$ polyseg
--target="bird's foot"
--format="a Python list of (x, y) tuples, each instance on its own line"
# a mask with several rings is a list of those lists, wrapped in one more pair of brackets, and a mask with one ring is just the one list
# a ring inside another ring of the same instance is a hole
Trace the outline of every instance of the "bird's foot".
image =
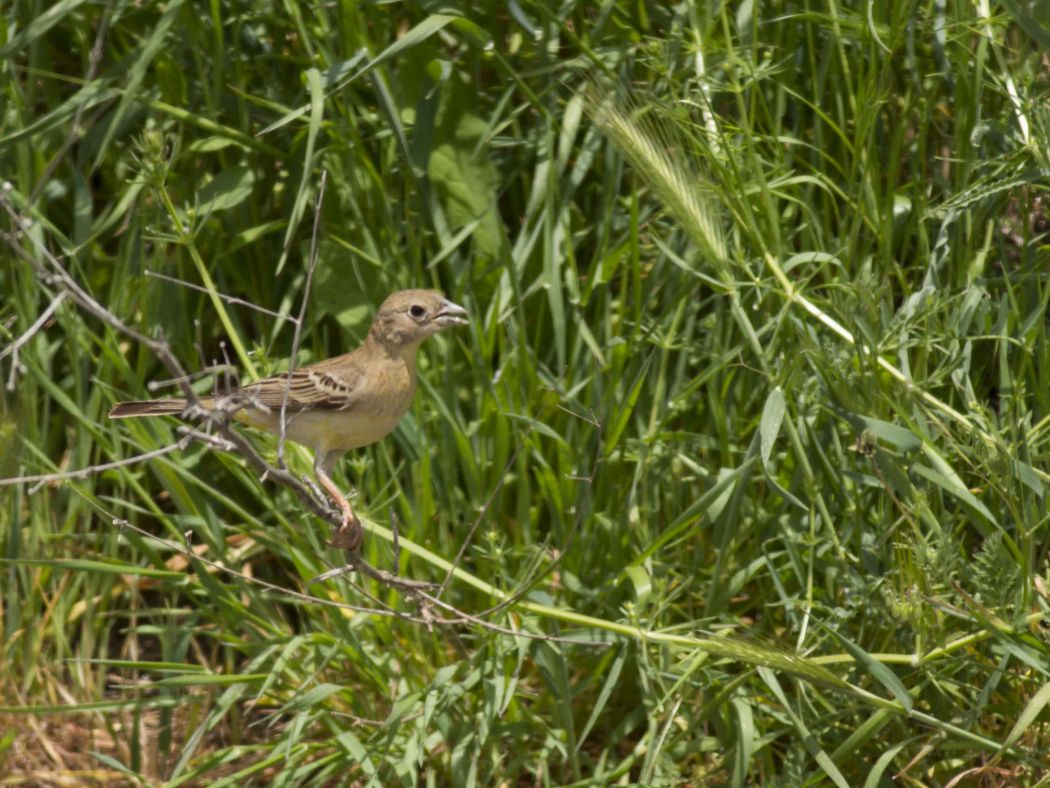
[(355, 550), (359, 548), (363, 540), (363, 529), (360, 521), (352, 512), (344, 511), (341, 525), (337, 528), (329, 542), (330, 546), (338, 549)]

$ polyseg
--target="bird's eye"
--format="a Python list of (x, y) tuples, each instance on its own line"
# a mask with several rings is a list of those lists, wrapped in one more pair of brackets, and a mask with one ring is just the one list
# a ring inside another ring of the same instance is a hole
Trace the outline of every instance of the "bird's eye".
[(412, 317), (416, 318), (420, 318), (424, 316), (426, 311), (421, 305), (415, 304), (410, 307), (409, 312)]

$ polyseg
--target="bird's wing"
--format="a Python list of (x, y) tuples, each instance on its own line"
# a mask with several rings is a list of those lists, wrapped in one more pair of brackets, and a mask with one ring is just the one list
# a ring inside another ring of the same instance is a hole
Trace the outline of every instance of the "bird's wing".
[(278, 411), (285, 402), (285, 394), (287, 390), (286, 412), (293, 413), (311, 410), (351, 410), (359, 399), (364, 375), (360, 366), (345, 356), (294, 370), (261, 380), (244, 387), (233, 396), (234, 403), (241, 407), (256, 407)]

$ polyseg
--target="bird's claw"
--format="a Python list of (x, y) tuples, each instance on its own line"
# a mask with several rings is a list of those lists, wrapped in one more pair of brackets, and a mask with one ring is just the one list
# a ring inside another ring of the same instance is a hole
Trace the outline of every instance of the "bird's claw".
[(329, 541), (329, 545), (338, 549), (355, 550), (360, 546), (363, 540), (363, 529), (360, 520), (350, 512), (344, 512), (342, 523), (336, 530)]

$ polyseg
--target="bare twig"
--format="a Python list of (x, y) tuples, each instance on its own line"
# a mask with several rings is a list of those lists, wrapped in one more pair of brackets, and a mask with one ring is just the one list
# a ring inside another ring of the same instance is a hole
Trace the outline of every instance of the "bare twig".
[(203, 417), (209, 425), (217, 427), (222, 435), (232, 446), (232, 451), (240, 456), (264, 478), (275, 482), (290, 489), (313, 514), (335, 526), (342, 523), (341, 514), (315, 498), (309, 488), (288, 471), (268, 463), (250, 442), (229, 426), (228, 421), (230, 412), (220, 409), (211, 410), (200, 407), (195, 415)]
[(184, 448), (191, 442), (191, 436), (187, 435), (175, 443), (155, 450), (131, 457), (107, 463), (92, 466), (72, 471), (49, 474), (35, 475), (0, 479), (0, 486), (7, 486), (25, 483), (32, 483), (36, 485), (30, 492), (34, 492), (40, 485), (58, 481), (81, 479), (106, 471), (135, 464), (160, 457)]
[(206, 444), (223, 451), (232, 452), (236, 452), (236, 446), (230, 441), (218, 436), (195, 429), (186, 425), (181, 425), (175, 430), (180, 434), (185, 436), (192, 441)]
[[(424, 589), (435, 585), (394, 579), (396, 583), (427, 603), (452, 613), (453, 618), (443, 618), (427, 614), (417, 617), (389, 609), (369, 608), (311, 595), (289, 589), (238, 571), (221, 562), (211, 560), (195, 552), (186, 546), (150, 533), (126, 520), (110, 516), (113, 525), (121, 529), (130, 530), (175, 552), (225, 574), (289, 598), (336, 609), (347, 610), (362, 614), (396, 618), (414, 623), (433, 624), (444, 626), (459, 626), (471, 624), (502, 634), (530, 639), (593, 647), (607, 644), (529, 632), (502, 627), (477, 618), (429, 595)], [(361, 566), (368, 567), (369, 575), (386, 583), (392, 578), (389, 574), (361, 562)]]
[[(10, 247), (37, 270), (38, 274), (45, 283), (62, 289), (84, 310), (105, 324), (135, 341), (144, 345), (157, 355), (161, 362), (180, 383), (180, 388), (191, 403), (198, 403), (199, 399), (185, 381), (185, 372), (164, 341), (151, 338), (127, 325), (97, 301), (70, 276), (56, 256), (33, 234), (25, 233), (24, 237), (29, 238), (44, 261), (32, 255), (19, 244), (14, 236), (8, 239)], [(0, 186), (0, 203), (13, 221), (16, 230), (24, 229), (24, 219), (14, 208), (8, 195), (11, 187), (6, 182)]]
[(9, 345), (0, 352), (0, 360), (13, 353), (17, 354), (18, 349), (31, 339), (43, 326), (50, 318), (59, 305), (63, 302), (66, 297), (65, 292), (59, 292), (42, 314), (38, 318), (25, 332)]
[(165, 281), (190, 289), (207, 294), (214, 294), (222, 300), (235, 305), (244, 306), (282, 321), (287, 320), (297, 324), (301, 321), (285, 313), (276, 312), (246, 300), (216, 291), (212, 291), (204, 287), (188, 281), (149, 270), (144, 270), (145, 275)]
[(306, 474), (301, 474), (300, 479), (302, 482), (322, 504), (327, 504), (328, 499), (317, 482)]
[[(285, 469), (269, 464), (249, 441), (229, 426), (236, 407), (204, 407), (189, 385), (189, 379), (163, 338), (154, 339), (132, 328), (103, 306), (71, 277), (57, 257), (37, 238), (28, 234), (39, 256), (32, 255), (12, 235), (7, 239), (11, 248), (36, 269), (42, 282), (56, 287), (88, 314), (155, 353), (188, 400), (184, 418), (201, 420), (207, 429), (215, 429), (220, 435), (188, 427), (181, 427), (182, 437), (178, 443), (150, 453), (93, 468), (42, 477), (25, 477), (8, 483), (31, 480), (44, 481), (83, 477), (93, 472), (118, 467), (162, 455), (183, 447), (191, 441), (202, 441), (215, 448), (236, 453), (263, 478), (276, 482), (292, 491), (308, 511), (336, 527), (342, 522), (341, 513), (331, 508), (306, 485)], [(400, 611), (366, 608), (312, 596), (270, 584), (194, 554), (193, 558), (219, 571), (283, 595), (312, 603), (369, 614), (389, 616), (430, 627), (473, 625), (509, 636), (592, 646), (596, 643), (520, 631), (496, 625), (458, 609), (430, 594), (436, 584), (405, 579), (370, 565), (353, 551), (344, 551), (348, 564), (321, 575), (314, 582), (335, 578), (353, 571), (400, 592), (408, 602), (414, 603), (419, 613), (413, 616)], [(312, 275), (317, 263), (316, 240), (318, 221), (315, 217), (314, 241), (301, 310), (292, 351), (292, 363), (297, 354)], [(166, 546), (174, 551), (189, 555), (189, 548), (155, 536), (123, 520), (113, 518), (114, 525), (133, 530)], [(0, 204), (13, 220), (17, 229), (23, 229), (23, 221), (4, 191), (0, 189)], [(323, 180), (316, 207), (319, 215), (324, 185)], [(434, 608), (451, 613), (449, 618), (435, 615)], [(282, 405), (282, 441), (285, 409)]]
[(284, 452), (286, 437), (286, 413), (293, 373), (301, 339), (301, 332), (308, 304), (312, 281), (319, 257), (317, 241), (320, 219), (327, 179), (327, 171), (322, 171), (315, 207), (315, 212), (311, 238), (310, 256), (298, 319), (296, 319), (285, 387), (283, 393), (280, 411), (277, 462), (279, 467), (284, 467)]
[[(86, 312), (110, 327), (151, 350), (169, 371), (187, 400), (187, 416), (203, 418), (209, 426), (215, 427), (258, 472), (292, 490), (312, 513), (336, 526), (341, 523), (341, 514), (319, 503), (307, 488), (288, 472), (269, 465), (247, 440), (229, 427), (229, 414), (220, 409), (209, 409), (202, 406), (199, 398), (187, 382), (188, 377), (164, 340), (151, 338), (130, 327), (86, 292), (68, 273), (54, 254), (36, 237), (27, 233), (44, 262), (32, 255), (11, 237), (8, 245), (35, 268), (43, 280), (62, 289)], [(0, 204), (20, 229), (24, 222), (12, 205), (5, 189), (0, 188)]]
[(147, 539), (160, 544), (172, 551), (204, 564), (220, 572), (287, 597), (329, 607), (361, 613), (390, 617), (398, 617), (396, 613), (339, 602), (334, 600), (321, 598), (288, 589), (233, 569), (221, 562), (210, 560), (198, 554), (186, 546), (166, 538), (160, 537), (136, 526), (125, 519), (112, 517), (112, 524), (119, 528), (133, 531)]
[(346, 565), (332, 569), (310, 580), (308, 584), (323, 582), (354, 571), (374, 579), (387, 586), (412, 591), (431, 590), (437, 588), (437, 584), (429, 582), (412, 580), (399, 577), (395, 574), (372, 566), (357, 555), (350, 557)]
[[(436, 594), (438, 598), (442, 596), (451, 580), (455, 569), (459, 567), (460, 563), (496, 496), (502, 488), (509, 473), (515, 463), (521, 448), (521, 441), (512, 453), (499, 480), (492, 490), (471, 526), (448, 570)], [(530, 426), (523, 437), (527, 438), (534, 427)]]
[(424, 592), (417, 592), (428, 603), (452, 613), (456, 619), (443, 619), (434, 617), (430, 619), (435, 623), (445, 625), (469, 623), (502, 634), (536, 640), (594, 647), (607, 647), (608, 643), (568, 638), (552, 635), (547, 635), (502, 627), (471, 614), (466, 613), (439, 599)]
[(12, 391), (14, 390), (20, 362), (19, 357), (19, 349), (31, 339), (50, 319), (58, 307), (66, 298), (65, 292), (60, 291), (45, 310), (23, 334), (0, 352), (0, 360), (9, 355), (13, 355), (11, 370), (7, 385), (7, 390)]
[(217, 372), (228, 373), (231, 369), (230, 364), (210, 364), (212, 365), (203, 366), (200, 370), (187, 374), (182, 381), (175, 379), (162, 379), (149, 381), (146, 385), (147, 390), (151, 392), (174, 385), (178, 385), (184, 381), (188, 383), (202, 378)]
[[(494, 615), (514, 605), (534, 589), (536, 585), (556, 569), (570, 549), (583, 518), (583, 507), (578, 507), (568, 538), (557, 556), (534, 575), (529, 577), (527, 573), (515, 592), (509, 595), (498, 604), (476, 615), (483, 617)], [(587, 476), (573, 476), (574, 480), (583, 481), (592, 487), (601, 455), (603, 425), (592, 410), (586, 416), (558, 405), (560, 409), (593, 425), (596, 429), (595, 450), (592, 462), (591, 473)]]
[[(28, 206), (35, 204), (46, 187), (51, 181), (52, 176), (70, 148), (85, 133), (80, 123), (88, 106), (86, 101), (79, 106), (73, 117), (68, 135), (44, 169), (37, 180), (37, 185), (27, 199)], [(108, 33), (110, 22), (111, 8), (107, 8), (101, 19), (89, 57), (88, 68), (81, 83), (86, 85), (95, 81), (101, 62), (106, 37)], [(106, 112), (114, 99), (110, 99), (97, 109), (94, 118), (96, 119)]]
[[(220, 342), (220, 348), (223, 357), (225, 370), (224, 375), (224, 393), (232, 393), (239, 384), (239, 377), (234, 366), (233, 366), (229, 356), (226, 341)], [(236, 383), (231, 382), (231, 371), (233, 371)]]

